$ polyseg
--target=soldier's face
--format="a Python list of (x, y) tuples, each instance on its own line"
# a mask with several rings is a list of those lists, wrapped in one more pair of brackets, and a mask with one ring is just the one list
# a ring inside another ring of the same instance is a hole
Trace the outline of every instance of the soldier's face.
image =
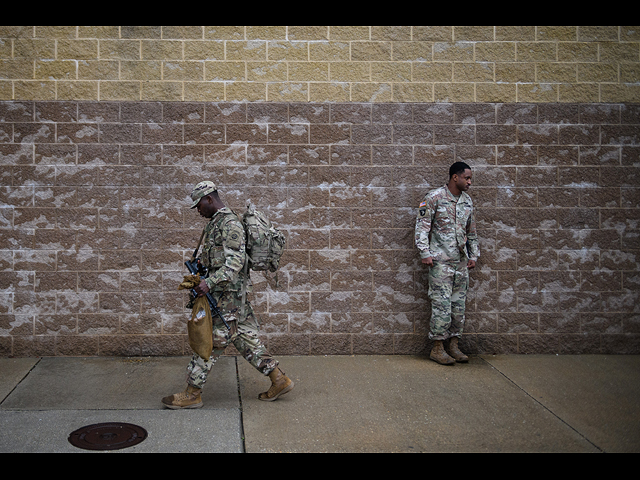
[(199, 202), (196, 207), (199, 214), (204, 217), (209, 219), (212, 218), (215, 213), (215, 209), (213, 206), (212, 200), (210, 196), (204, 196)]
[(461, 191), (466, 191), (470, 188), (472, 181), (472, 171), (469, 169), (465, 169), (460, 175), (456, 175), (457, 177), (457, 181), (455, 181), (457, 188)]

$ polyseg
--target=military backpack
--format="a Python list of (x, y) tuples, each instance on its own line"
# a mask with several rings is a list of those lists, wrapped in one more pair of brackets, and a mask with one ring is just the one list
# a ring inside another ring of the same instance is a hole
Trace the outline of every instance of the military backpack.
[(274, 227), (263, 212), (256, 210), (254, 205), (250, 202), (248, 202), (246, 211), (241, 218), (246, 234), (246, 251), (248, 259), (244, 267), (256, 271), (267, 271), (274, 272), (278, 271), (280, 259), (284, 251), (286, 242), (285, 237), (279, 230)]

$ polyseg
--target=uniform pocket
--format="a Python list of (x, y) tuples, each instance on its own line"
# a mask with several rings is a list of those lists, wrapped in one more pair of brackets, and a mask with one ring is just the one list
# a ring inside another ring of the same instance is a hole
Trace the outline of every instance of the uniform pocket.
[(210, 255), (211, 265), (212, 268), (215, 269), (219, 268), (225, 264), (225, 258), (224, 247), (220, 246), (216, 246), (211, 248), (209, 255)]
[(224, 248), (222, 246), (206, 245), (203, 248), (202, 257), (202, 261), (205, 267), (214, 270), (221, 267), (225, 262)]

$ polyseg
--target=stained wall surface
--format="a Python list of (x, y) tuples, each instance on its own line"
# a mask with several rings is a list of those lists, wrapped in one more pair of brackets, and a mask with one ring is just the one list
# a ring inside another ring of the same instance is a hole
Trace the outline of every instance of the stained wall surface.
[(278, 280), (254, 273), (255, 293), (250, 297), (261, 318), (263, 338), (274, 354), (423, 354), (431, 345), (426, 339), (430, 315), (426, 274), (412, 240), (417, 207), (426, 192), (446, 183), (448, 167), (459, 159), (472, 165), (481, 257), (472, 275), (463, 347), (473, 353), (637, 353), (640, 349), (638, 297), (640, 250), (640, 27), (447, 26), (143, 26), (0, 26), (0, 355), (188, 355), (186, 297), (176, 290), (204, 223), (188, 205), (192, 185), (207, 178), (216, 182), (226, 203), (240, 213), (251, 198), (289, 239)]

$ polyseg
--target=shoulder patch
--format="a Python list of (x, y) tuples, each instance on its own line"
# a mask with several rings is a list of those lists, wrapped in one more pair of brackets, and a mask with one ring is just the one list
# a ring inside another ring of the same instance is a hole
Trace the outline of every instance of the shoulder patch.
[(418, 218), (420, 219), (426, 217), (428, 209), (426, 203), (422, 203), (419, 208), (418, 214)]
[(226, 233), (226, 243), (228, 247), (238, 251), (242, 246), (244, 239), (244, 232), (242, 226), (239, 222), (234, 221), (227, 224)]

